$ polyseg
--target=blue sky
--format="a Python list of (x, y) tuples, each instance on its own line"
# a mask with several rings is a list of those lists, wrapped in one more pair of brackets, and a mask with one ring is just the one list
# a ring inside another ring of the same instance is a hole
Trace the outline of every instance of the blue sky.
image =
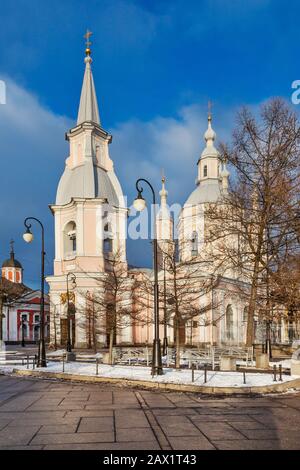
[[(93, 69), (103, 127), (113, 133), (114, 139), (110, 151), (125, 193), (131, 201), (134, 194), (134, 184), (137, 177), (148, 177), (158, 186), (162, 166), (167, 176), (170, 202), (184, 202), (194, 186), (197, 159), (202, 149), (208, 98), (213, 101), (214, 127), (220, 139), (228, 139), (235, 122), (235, 112), (244, 103), (254, 108), (271, 96), (291, 97), (291, 82), (300, 78), (298, 43), (300, 5), (298, 1), (268, 0), (194, 0), (185, 1), (91, 0), (87, 2), (72, 0), (15, 0), (11, 2), (0, 0), (1, 14), (0, 45), (0, 78), (7, 83), (7, 105), (0, 105), (0, 213), (1, 217), (0, 246), (0, 260), (7, 256), (10, 238), (14, 237), (17, 256), (24, 265), (26, 283), (35, 286), (39, 276), (38, 244), (25, 245), (21, 238), (24, 217), (31, 215), (41, 218), (46, 225), (47, 274), (52, 272), (53, 248), (53, 220), (47, 205), (54, 202), (57, 185), (68, 151), (63, 132), (73, 125), (76, 118), (83, 73), (84, 42), (83, 35), (87, 27), (92, 30)], [(128, 257), (132, 264), (149, 264), (152, 249), (145, 250), (143, 244), (129, 244)]]

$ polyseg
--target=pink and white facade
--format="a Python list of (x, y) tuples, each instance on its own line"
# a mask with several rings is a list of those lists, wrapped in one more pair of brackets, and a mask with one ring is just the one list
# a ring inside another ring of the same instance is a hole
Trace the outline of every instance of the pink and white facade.
[[(16, 300), (4, 304), (3, 309), (4, 318), (3, 319), (3, 341), (7, 344), (16, 344), (21, 343), (24, 337), (25, 344), (33, 344), (38, 342), (40, 329), (40, 291), (29, 291)], [(46, 339), (49, 338), (50, 330), (50, 316), (49, 301), (46, 295), (45, 302), (45, 317), (46, 321), (45, 326), (45, 335)]]
[[(13, 246), (13, 242), (11, 242), (11, 247), (10, 258), (4, 261), (2, 265), (2, 295), (6, 293), (9, 295), (3, 297), (2, 312), (3, 315), (2, 322), (3, 341), (7, 344), (14, 343), (21, 343), (23, 339), (25, 343), (35, 343), (39, 340), (40, 322), (40, 302), (41, 294), (39, 290), (33, 290), (23, 284), (23, 269), (21, 264), (15, 257)], [(50, 313), (48, 296), (46, 294), (45, 299), (45, 317), (46, 321), (45, 328), (45, 337), (49, 338)]]
[[(90, 50), (86, 49), (85, 70), (78, 114), (77, 125), (66, 134), (70, 147), (70, 153), (65, 163), (65, 168), (58, 186), (55, 204), (50, 206), (54, 216), (55, 230), (55, 246), (54, 275), (47, 278), (50, 288), (51, 307), (57, 318), (57, 338), (61, 343), (67, 312), (66, 302), (63, 301), (66, 290), (66, 278), (68, 273), (74, 273), (76, 277), (76, 287), (73, 291), (75, 306), (75, 333), (74, 346), (79, 347), (86, 347), (87, 341), (86, 327), (84, 317), (87, 306), (87, 300), (99, 286), (105, 272), (105, 260), (109, 254), (118, 252), (121, 260), (126, 264), (126, 221), (128, 213), (120, 183), (114, 171), (113, 163), (109, 155), (109, 146), (113, 137), (102, 128), (99, 113), (91, 66)], [(131, 342), (133, 338), (129, 332), (123, 330), (122, 341)], [(99, 335), (98, 343), (105, 343), (105, 335)]]
[[(74, 315), (72, 319), (73, 343), (75, 347), (84, 348), (88, 346), (86, 313), (88, 298), (92, 298), (95, 291), (99, 292), (101, 281), (105, 275), (105, 260), (110, 253), (119, 253), (123, 262), (127, 267), (126, 248), (126, 223), (128, 212), (120, 183), (114, 171), (114, 166), (109, 154), (109, 145), (113, 138), (101, 125), (95, 88), (91, 67), (92, 60), (89, 47), (86, 51), (84, 76), (76, 126), (67, 132), (66, 137), (70, 146), (70, 152), (65, 162), (65, 167), (58, 186), (55, 204), (50, 205), (54, 218), (55, 234), (54, 276), (48, 276), (51, 315), (50, 330), (51, 342), (64, 343), (66, 338), (67, 303), (66, 304), (67, 278), (68, 272), (76, 275), (76, 286), (72, 291), (72, 301), (74, 305)], [(205, 208), (208, 203), (217, 201), (228, 189), (229, 173), (225, 164), (221, 162), (215, 144), (216, 135), (212, 127), (211, 116), (209, 116), (207, 129), (204, 135), (205, 147), (198, 161), (196, 187), (189, 196), (180, 213), (178, 228), (179, 259), (187, 261), (206, 249), (204, 236), (206, 227)], [(217, 288), (208, 294), (217, 300), (218, 307), (216, 312), (210, 297), (205, 300), (213, 306), (204, 323), (199, 319), (195, 318), (186, 324), (182, 342), (189, 344), (243, 344), (245, 340), (247, 308), (247, 300), (241, 297), (237, 285), (242, 282), (229, 268)], [(164, 177), (160, 193), (161, 201), (157, 219), (157, 231), (159, 247), (160, 282), (163, 282), (163, 264), (162, 253), (170, 246), (174, 248), (174, 223), (167, 204), (167, 193)], [(136, 324), (121, 330), (116, 339), (117, 344), (150, 344), (153, 339), (153, 325), (146, 323), (142, 325)], [(142, 276), (153, 277), (152, 271), (145, 269), (128, 269), (128, 280)], [(98, 345), (106, 345), (107, 339), (105, 334), (97, 333), (97, 341)], [(151, 319), (153, 314), (150, 297), (149, 307), (145, 307), (144, 316)], [(169, 344), (173, 342), (174, 334), (171, 325), (168, 329)], [(207, 268), (205, 275), (211, 274)], [(163, 334), (163, 326), (161, 326), (161, 338)], [(132, 309), (136, 308), (132, 302)]]

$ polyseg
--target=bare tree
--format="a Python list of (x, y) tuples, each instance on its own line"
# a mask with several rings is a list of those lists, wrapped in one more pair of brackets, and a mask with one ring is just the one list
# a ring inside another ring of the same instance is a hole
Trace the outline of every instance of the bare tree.
[(93, 344), (96, 352), (97, 348), (97, 337), (99, 334), (106, 335), (108, 339), (109, 357), (109, 363), (113, 364), (113, 346), (116, 340), (117, 335), (121, 333), (124, 329), (131, 327), (136, 321), (142, 321), (141, 314), (141, 309), (135, 301), (135, 293), (137, 286), (137, 282), (134, 278), (128, 277), (128, 271), (127, 264), (123, 261), (119, 252), (108, 255), (106, 262), (106, 270), (101, 279), (95, 278), (97, 285), (93, 292), (87, 293), (87, 308), (88, 342)]
[(54, 348), (56, 351), (58, 346), (57, 333), (58, 329), (57, 324), (57, 322), (59, 319), (60, 318), (58, 310), (58, 305), (55, 304), (50, 301), (52, 306), (50, 318), (50, 323), (52, 319), (53, 335), (53, 342), (49, 343), (48, 347), (49, 349)]
[(300, 129), (297, 117), (281, 99), (273, 99), (261, 107), (259, 118), (255, 118), (246, 107), (238, 113), (237, 126), (233, 134), (232, 144), (228, 146), (222, 145), (220, 150), (222, 159), (230, 163), (233, 170), (233, 181), (228, 195), (224, 195), (222, 204), (212, 204), (208, 212), (211, 223), (210, 237), (213, 241), (216, 255), (237, 275), (248, 284), (247, 290), (249, 298), (247, 329), (247, 345), (252, 346), (254, 339), (254, 313), (264, 310), (266, 318), (271, 318), (272, 304), (271, 285), (283, 265), (287, 262), (288, 256), (297, 251), (297, 231), (295, 227), (295, 218), (299, 209), (300, 147)]
[(4, 340), (3, 339), (3, 321), (4, 317), (3, 310), (3, 306), (6, 304), (12, 304), (22, 297), (22, 295), (31, 289), (26, 288), (23, 284), (15, 283), (12, 282), (3, 277), (0, 280), (0, 341)]
[(166, 280), (165, 287), (161, 281), (159, 286), (161, 303), (166, 302), (166, 320), (169, 326), (174, 328), (176, 359), (175, 364), (178, 369), (180, 366), (180, 360), (181, 340), (180, 336), (181, 328), (185, 328), (187, 324), (196, 321), (198, 326), (206, 326), (215, 324), (221, 319), (221, 314), (216, 318), (212, 318), (212, 311), (216, 312), (219, 305), (220, 304), (218, 298), (211, 295), (212, 291), (218, 287), (220, 280), (220, 276), (212, 272), (208, 274), (206, 269), (207, 265), (207, 253), (199, 254), (187, 260), (177, 261), (175, 252), (171, 254), (169, 249), (163, 252), (164, 264), (166, 272)]

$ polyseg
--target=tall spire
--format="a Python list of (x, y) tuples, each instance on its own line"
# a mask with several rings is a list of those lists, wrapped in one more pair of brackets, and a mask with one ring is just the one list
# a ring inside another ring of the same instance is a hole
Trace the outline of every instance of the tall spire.
[(15, 240), (11, 239), (10, 244), (11, 249), (10, 252), (10, 256), (11, 260), (14, 260), (14, 254), (15, 256), (14, 251), (14, 241)]
[(168, 191), (167, 191), (165, 187), (165, 183), (166, 179), (164, 175), (164, 173), (162, 170), (162, 175), (161, 180), (162, 184), (162, 188), (159, 193), (161, 198), (161, 206), (166, 206), (167, 202)]
[(216, 134), (214, 130), (212, 128), (212, 115), (211, 110), (212, 104), (209, 100), (208, 105), (208, 127), (205, 133), (204, 134), (204, 138), (206, 143), (206, 147), (201, 155), (204, 156), (207, 154), (211, 155), (209, 156), (214, 156), (218, 154), (217, 150), (214, 146), (214, 142), (216, 138)]
[(166, 254), (172, 255), (174, 250), (173, 233), (173, 226), (174, 224), (172, 215), (168, 206), (167, 201), (168, 192), (165, 186), (166, 179), (162, 171), (162, 176), (161, 180), (162, 184), (162, 188), (159, 193), (161, 200), (159, 211), (158, 211), (156, 220), (157, 228), (158, 252), (158, 259), (159, 269), (163, 269), (163, 264)]
[(99, 125), (101, 125), (98, 107), (96, 94), (94, 82), (91, 67), (92, 60), (91, 55), (91, 51), (90, 47), (91, 43), (89, 39), (92, 34), (88, 29), (84, 37), (86, 38), (86, 51), (85, 49), (86, 56), (84, 60), (85, 64), (86, 64), (82, 88), (81, 92), (80, 103), (78, 113), (77, 124), (82, 124), (83, 122), (90, 121)]

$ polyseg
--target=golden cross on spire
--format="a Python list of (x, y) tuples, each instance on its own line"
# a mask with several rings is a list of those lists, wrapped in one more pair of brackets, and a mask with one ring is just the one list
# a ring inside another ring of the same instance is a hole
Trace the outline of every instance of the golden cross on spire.
[[(90, 37), (93, 33), (87, 29), (86, 34), (85, 33), (84, 37), (86, 40), (86, 48), (85, 52), (87, 57), (90, 57), (91, 53), (91, 49), (90, 48), (91, 44)], [(90, 60), (91, 62), (91, 59)]]
[(86, 34), (85, 33), (84, 37), (86, 40), (86, 45), (88, 49), (91, 44), (91, 41), (89, 40), (91, 36), (93, 33), (87, 29)]
[(208, 102), (208, 119), (211, 120), (212, 116), (212, 102), (210, 99)]
[(165, 183), (166, 180), (164, 172), (164, 170), (162, 167), (161, 172), (161, 179), (162, 183)]
[(14, 252), (14, 243), (15, 243), (13, 239), (11, 239), (10, 242), (11, 252)]

